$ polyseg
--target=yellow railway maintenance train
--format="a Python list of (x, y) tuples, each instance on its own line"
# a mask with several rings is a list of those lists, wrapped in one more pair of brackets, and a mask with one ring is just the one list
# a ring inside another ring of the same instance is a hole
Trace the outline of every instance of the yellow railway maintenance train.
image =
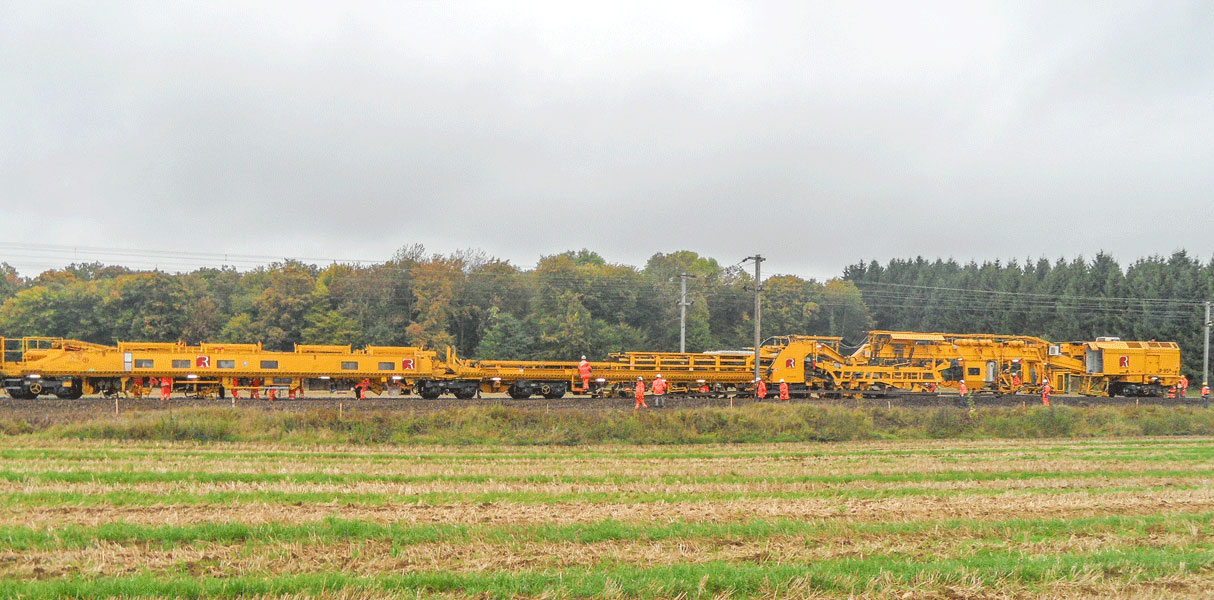
[[(517, 399), (536, 395), (557, 399), (571, 392), (596, 395), (628, 394), (638, 377), (648, 381), (661, 373), (674, 391), (720, 395), (753, 394), (754, 349), (703, 353), (631, 352), (612, 354), (607, 360), (589, 363), (593, 373), (588, 388), (583, 388), (576, 361), (469, 360), (417, 347), (297, 345), (293, 351), (269, 351), (256, 344), (119, 343), (113, 347), (53, 337), (0, 338), (0, 382), (11, 397), (29, 399), (48, 394), (71, 400), (87, 393), (141, 395), (155, 383), (167, 383), (174, 392), (201, 395), (245, 394), (255, 397), (292, 397), (361, 387), (369, 393), (396, 391), (433, 399), (445, 394), (468, 399), (480, 392), (504, 392)], [(771, 385), (785, 380), (794, 396), (845, 396), (889, 392), (933, 392), (965, 382), (970, 390), (1000, 394), (1038, 391), (1047, 378), (1056, 391), (1090, 395), (1161, 396), (1180, 379), (1180, 351), (1176, 343), (1123, 341), (1112, 339), (1058, 344), (1027, 336), (873, 331), (855, 353), (842, 353), (840, 337), (792, 336), (773, 338), (759, 348), (760, 374)]]

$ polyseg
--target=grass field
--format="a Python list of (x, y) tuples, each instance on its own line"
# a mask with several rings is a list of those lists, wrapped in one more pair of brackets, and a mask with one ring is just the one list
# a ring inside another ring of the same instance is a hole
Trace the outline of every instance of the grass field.
[(310, 445), (301, 443), (125, 441), (21, 435), (0, 438), (0, 597), (43, 598), (145, 597), (368, 598), (374, 597), (805, 598), (1211, 597), (1214, 590), (1214, 443), (1201, 437), (979, 441), (933, 440), (721, 445), (467, 446)]

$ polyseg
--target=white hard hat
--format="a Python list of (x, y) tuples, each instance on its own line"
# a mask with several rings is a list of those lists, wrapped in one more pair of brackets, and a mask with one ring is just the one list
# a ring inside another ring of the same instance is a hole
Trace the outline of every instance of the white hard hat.
[(779, 381), (780, 383), (784, 383), (785, 381), (784, 379), (780, 379)]
[(585, 360), (587, 356), (583, 355), (581, 357), (582, 360)]
[(643, 377), (639, 376), (637, 377), (638, 381), (643, 380)]
[(662, 377), (660, 373), (658, 374), (656, 374), (656, 378), (660, 378)]

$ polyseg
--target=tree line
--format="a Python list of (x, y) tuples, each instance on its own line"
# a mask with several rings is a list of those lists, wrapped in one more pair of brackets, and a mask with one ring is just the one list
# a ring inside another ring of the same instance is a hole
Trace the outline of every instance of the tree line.
[[(261, 342), (269, 349), (290, 350), (295, 343), (406, 346), (422, 345), (442, 352), (451, 347), (464, 357), (572, 360), (583, 354), (597, 359), (622, 350), (677, 351), (679, 343), (680, 273), (688, 273), (686, 335), (688, 351), (743, 348), (753, 343), (753, 278), (746, 270), (686, 251), (654, 255), (641, 267), (611, 263), (587, 249), (542, 257), (534, 268), (524, 269), (476, 251), (432, 255), (416, 245), (402, 248), (390, 260), (374, 265), (313, 265), (291, 260), (245, 271), (228, 268), (203, 268), (187, 273), (143, 271), (96, 263), (75, 264), (24, 279), (9, 265), (0, 263), (0, 336), (57, 336), (109, 344), (118, 340), (169, 341)], [(1062, 341), (1107, 336), (1180, 341), (1190, 372), (1200, 373), (1202, 301), (1214, 296), (1214, 261), (1204, 264), (1182, 253), (1141, 259), (1124, 269), (1110, 257), (975, 263), (923, 259), (859, 262), (846, 268), (841, 277), (822, 282), (789, 275), (771, 276), (762, 282), (762, 336), (808, 334), (843, 336), (845, 345), (857, 345), (870, 329), (1024, 334)]]
[[(643, 268), (610, 263), (587, 249), (543, 257), (533, 269), (523, 269), (478, 252), (427, 254), (421, 246), (408, 246), (383, 263), (369, 266), (335, 264), (324, 267), (288, 261), (246, 271), (212, 267), (178, 274), (95, 264), (75, 264), (23, 280), (6, 264), (0, 295), (0, 336), (59, 336), (106, 344), (119, 340), (170, 341), (262, 342), (267, 349), (291, 350), (294, 343), (404, 346), (420, 345), (441, 351), (452, 346), (464, 357), (572, 360), (583, 354), (599, 358), (623, 350), (678, 350), (679, 338), (679, 274), (688, 272), (687, 346), (690, 351), (746, 347), (753, 338), (753, 277), (741, 269), (687, 251), (653, 255)], [(841, 279), (821, 283), (792, 276), (776, 276), (765, 280), (763, 330), (768, 335), (808, 332), (859, 337), (872, 324), (857, 289)]]

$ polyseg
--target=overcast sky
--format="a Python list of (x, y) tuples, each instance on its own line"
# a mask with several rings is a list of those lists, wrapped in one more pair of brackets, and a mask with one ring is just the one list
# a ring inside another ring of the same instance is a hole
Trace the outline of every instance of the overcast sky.
[[(738, 2), (509, 2), (143, 3), (0, 0), (0, 217), (4, 242), (30, 244), (24, 251), (0, 246), (0, 257), (30, 274), (69, 260), (46, 256), (45, 245), (382, 260), (404, 244), (421, 243), (436, 253), (475, 247), (528, 268), (542, 255), (588, 247), (612, 261), (640, 265), (653, 253), (689, 249), (730, 264), (756, 251), (771, 258), (764, 270), (824, 278), (860, 259), (924, 256), (975, 259), (1090, 256), (1103, 249), (1123, 262), (1184, 247), (1204, 260), (1214, 255), (1214, 2)], [(149, 268), (156, 257), (134, 256), (128, 264)]]

